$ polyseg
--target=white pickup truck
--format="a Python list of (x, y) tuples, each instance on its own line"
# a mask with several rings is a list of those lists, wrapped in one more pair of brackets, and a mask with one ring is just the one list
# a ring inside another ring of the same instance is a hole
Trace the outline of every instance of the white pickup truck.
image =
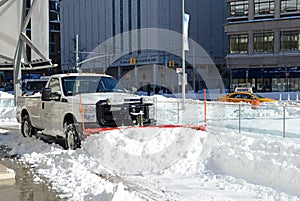
[(42, 91), (40, 95), (26, 96), (17, 98), (17, 106), (16, 111), (18, 123), (21, 123), (21, 133), (26, 137), (34, 135), (38, 132), (58, 138), (62, 138), (66, 143), (66, 148), (73, 149), (80, 147), (81, 141), (90, 134), (99, 132), (102, 129), (114, 127), (141, 125), (147, 126), (155, 123), (155, 120), (149, 117), (149, 109), (152, 105), (151, 100), (146, 97), (141, 97), (137, 95), (128, 93), (113, 77), (107, 75), (75, 73), (69, 74), (60, 74), (51, 76)]

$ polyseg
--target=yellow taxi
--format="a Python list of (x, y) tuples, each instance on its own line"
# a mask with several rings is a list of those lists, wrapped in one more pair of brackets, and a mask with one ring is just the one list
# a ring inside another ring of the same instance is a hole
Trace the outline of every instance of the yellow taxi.
[(254, 94), (250, 92), (234, 92), (229, 94), (228, 94), (225, 96), (220, 97), (217, 99), (218, 101), (229, 102), (244, 102), (251, 103), (255, 100), (259, 101), (260, 102), (277, 102), (277, 100), (270, 98), (265, 98), (257, 94)]

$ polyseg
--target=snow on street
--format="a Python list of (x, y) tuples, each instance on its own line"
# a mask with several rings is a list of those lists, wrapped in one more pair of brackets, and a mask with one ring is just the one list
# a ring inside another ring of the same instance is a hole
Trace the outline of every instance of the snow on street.
[[(48, 144), (38, 139), (32, 138), (23, 138), (19, 132), (0, 130), (0, 146), (5, 145), (11, 148), (10, 155), (16, 156), (25, 164), (33, 168), (36, 173), (36, 182), (46, 182), (64, 198), (68, 200), (212, 200), (224, 201), (231, 200), (241, 201), (257, 200), (300, 201), (300, 145), (297, 139), (282, 138), (277, 135), (261, 135), (265, 133), (247, 132), (239, 133), (229, 127), (229, 123), (223, 123), (224, 127), (215, 129), (209, 126), (207, 132), (188, 129), (168, 128), (155, 132), (159, 134), (147, 139), (141, 138), (139, 129), (131, 129), (121, 132), (117, 130), (92, 136), (85, 140), (81, 149), (74, 150), (65, 150), (57, 144)], [(169, 150), (168, 155), (160, 155), (162, 161), (152, 161), (157, 159), (151, 155), (161, 151), (167, 146), (181, 147), (180, 141), (172, 144), (172, 140), (182, 139), (173, 136), (190, 134), (193, 138), (187, 150), (182, 154)], [(118, 149), (129, 154), (118, 166), (118, 152), (113, 153), (108, 160), (103, 155), (103, 140), (109, 142)], [(143, 163), (148, 163), (156, 171), (150, 172), (144, 171), (137, 174), (130, 174), (126, 171), (122, 172), (117, 168), (126, 167), (126, 160), (133, 169), (137, 167), (145, 168)], [(18, 125), (14, 119), (1, 118), (0, 126), (10, 125)], [(254, 116), (256, 112), (248, 107), (242, 111)], [(11, 108), (0, 108), (3, 115), (11, 112)], [(234, 115), (235, 111), (226, 108), (226, 115)], [(131, 161), (129, 156), (140, 157), (138, 161)], [(298, 125), (294, 124), (291, 129), (296, 133)], [(264, 120), (265, 124), (275, 119), (268, 118)], [(174, 161), (167, 161), (168, 156), (174, 157)], [(177, 117), (167, 114), (171, 120)], [(289, 118), (293, 117), (291, 112)]]

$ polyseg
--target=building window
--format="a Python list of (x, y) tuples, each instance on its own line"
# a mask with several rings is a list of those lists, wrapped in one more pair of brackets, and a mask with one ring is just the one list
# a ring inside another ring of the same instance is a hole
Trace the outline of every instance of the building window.
[(140, 52), (142, 47), (141, 36), (141, 29), (140, 31), (141, 27), (141, 1), (139, 0), (137, 0), (137, 21), (138, 37), (138, 51)]
[(274, 0), (256, 0), (254, 1), (255, 13), (257, 15), (274, 14)]
[(120, 0), (120, 33), (123, 33), (124, 29), (123, 31), (123, 19), (124, 15), (123, 14), (123, 0)]
[(270, 53), (274, 52), (274, 33), (270, 33), (270, 32), (268, 33), (255, 33), (254, 36), (254, 52), (257, 53)]
[(281, 11), (282, 13), (287, 12), (296, 12), (296, 11), (300, 10), (300, 0), (281, 0)]
[(50, 45), (49, 49), (50, 47), (50, 53), (53, 54), (57, 53), (57, 49), (55, 45)]
[(128, 0), (128, 30), (131, 31), (132, 29), (132, 7), (131, 0)]
[(238, 1), (233, 1), (229, 2), (229, 16), (232, 17), (248, 16), (248, 0), (240, 0)]
[(244, 54), (248, 53), (248, 35), (246, 34), (241, 34), (237, 35), (233, 35), (229, 36), (229, 37), (230, 45), (229, 43), (230, 49), (230, 54)]
[(129, 42), (128, 40), (129, 46), (129, 50), (131, 53), (132, 49), (132, 31), (131, 33), (132, 27), (132, 7), (131, 0), (128, 0), (128, 24), (129, 38)]
[(280, 43), (282, 52), (283, 51), (300, 51), (300, 31), (284, 31), (282, 33), (281, 31)]
[(116, 34), (116, 30), (115, 23), (116, 20), (115, 15), (115, 0), (112, 0), (112, 28), (113, 36), (117, 35)]
[(50, 30), (52, 30), (59, 31), (60, 29), (60, 23), (50, 23)]
[[(123, 22), (123, 16), (124, 18), (123, 11), (123, 0), (120, 0), (120, 31), (121, 35), (124, 31)], [(121, 38), (121, 50), (123, 53), (124, 49), (124, 39), (122, 34)]]

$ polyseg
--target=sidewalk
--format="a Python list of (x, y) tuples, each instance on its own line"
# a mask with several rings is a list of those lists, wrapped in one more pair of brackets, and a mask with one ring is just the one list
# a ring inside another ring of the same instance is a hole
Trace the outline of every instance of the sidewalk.
[(0, 163), (0, 186), (3, 185), (13, 185), (15, 182), (15, 177), (16, 175), (14, 170), (8, 168)]
[[(0, 153), (0, 201), (22, 201), (26, 200), (35, 201), (66, 201), (62, 198), (59, 198), (57, 192), (51, 190), (50, 186), (43, 182), (35, 182), (34, 176), (30, 170), (19, 163), (15, 160), (11, 158), (2, 158)], [(3, 178), (13, 178), (11, 179), (1, 179)]]

